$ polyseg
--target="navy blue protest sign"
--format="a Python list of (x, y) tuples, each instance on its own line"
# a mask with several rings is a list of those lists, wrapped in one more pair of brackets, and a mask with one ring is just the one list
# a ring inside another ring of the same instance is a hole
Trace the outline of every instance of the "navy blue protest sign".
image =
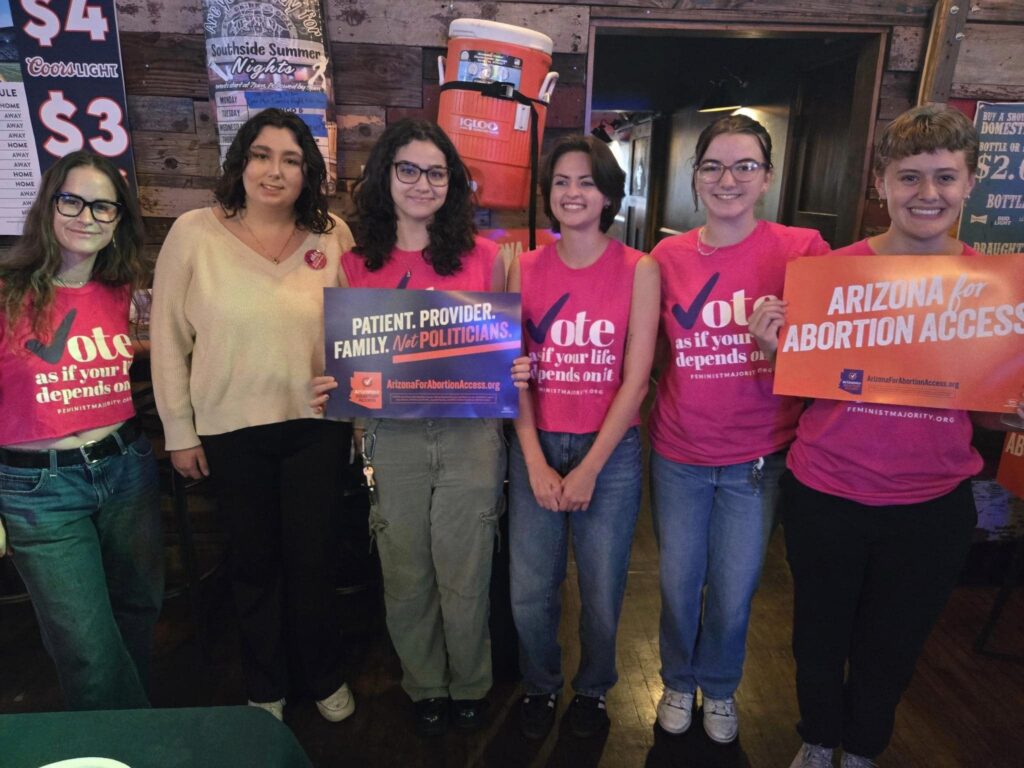
[(980, 140), (978, 160), (977, 184), (963, 208), (958, 237), (979, 252), (990, 254), (1024, 253), (1024, 103), (996, 103), (978, 102), (975, 124)]
[(41, 170), (45, 170), (59, 158), (79, 149), (86, 149), (109, 159), (126, 173), (129, 183), (135, 184), (134, 168), (127, 122), (127, 111), (114, 0), (9, 0), (15, 37)]
[(354, 288), (329, 288), (324, 290), (326, 372), (340, 383), (327, 404), (327, 417), (421, 418), (426, 417), (485, 417), (510, 418), (518, 415), (518, 394), (510, 375), (511, 362), (521, 354), (520, 294), (507, 293)]

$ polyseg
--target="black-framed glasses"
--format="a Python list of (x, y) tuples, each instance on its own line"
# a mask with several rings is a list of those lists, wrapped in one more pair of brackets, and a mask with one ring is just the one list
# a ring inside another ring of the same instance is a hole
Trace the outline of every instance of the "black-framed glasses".
[(61, 215), (69, 217), (78, 217), (87, 206), (96, 221), (102, 223), (112, 223), (117, 220), (121, 213), (123, 205), (114, 201), (100, 200), (87, 201), (78, 195), (64, 192), (60, 192), (53, 195), (56, 209)]
[(716, 161), (708, 160), (701, 163), (697, 166), (696, 173), (698, 180), (705, 183), (715, 183), (722, 179), (727, 168), (736, 182), (744, 183), (753, 180), (761, 169), (767, 170), (770, 166), (765, 163), (749, 159), (745, 159), (728, 166)]
[(443, 187), (448, 185), (450, 174), (449, 168), (442, 166), (431, 166), (425, 169), (407, 161), (399, 161), (392, 163), (397, 179), (401, 182), (407, 184), (415, 184), (424, 173), (429, 184), (435, 187)]

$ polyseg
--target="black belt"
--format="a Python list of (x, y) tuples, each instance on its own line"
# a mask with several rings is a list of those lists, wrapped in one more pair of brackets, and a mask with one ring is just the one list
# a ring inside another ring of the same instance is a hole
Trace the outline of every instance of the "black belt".
[(114, 432), (99, 440), (90, 442), (73, 449), (25, 451), (0, 448), (0, 464), (12, 467), (27, 468), (46, 468), (51, 465), (50, 454), (55, 453), (57, 466), (68, 466), (82, 464), (93, 464), (105, 458), (122, 454), (122, 445), (126, 447), (137, 440), (143, 434), (136, 421), (128, 421)]

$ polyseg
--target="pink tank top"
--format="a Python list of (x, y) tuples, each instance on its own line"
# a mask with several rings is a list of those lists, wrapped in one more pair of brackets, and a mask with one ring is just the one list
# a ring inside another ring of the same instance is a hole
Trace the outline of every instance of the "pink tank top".
[[(636, 265), (644, 254), (612, 240), (597, 261), (582, 269), (570, 269), (558, 256), (556, 243), (520, 255), (524, 345), (533, 362), (534, 383), (531, 388), (537, 429), (582, 434), (598, 431), (621, 384), (625, 348)], [(640, 420), (638, 411), (630, 422), (635, 426)]]
[(350, 287), (357, 288), (401, 288), (413, 290), (435, 289), (439, 290), (492, 291), (492, 278), (495, 260), (498, 255), (498, 245), (492, 241), (476, 236), (473, 250), (462, 255), (462, 268), (452, 275), (440, 275), (435, 272), (432, 265), (424, 259), (421, 251), (406, 251), (395, 248), (383, 266), (374, 272), (367, 269), (364, 257), (351, 251), (342, 255), (342, 265)]
[(13, 339), (0, 336), (0, 446), (62, 437), (127, 420), (135, 415), (128, 372), (133, 358), (133, 351), (128, 333), (129, 292), (125, 287), (112, 287), (92, 282), (81, 288), (58, 288), (52, 312), (53, 333), (47, 339), (37, 339), (30, 333), (27, 319), (22, 317)]

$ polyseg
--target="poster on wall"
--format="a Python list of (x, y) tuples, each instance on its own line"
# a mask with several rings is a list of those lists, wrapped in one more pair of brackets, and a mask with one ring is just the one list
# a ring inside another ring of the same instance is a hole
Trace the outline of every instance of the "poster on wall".
[(981, 253), (999, 254), (1024, 252), (1024, 102), (1012, 103), (991, 103), (980, 101), (977, 105), (975, 124), (980, 140), (978, 162), (977, 183), (963, 210), (958, 234), (959, 238)]
[(514, 418), (518, 413), (518, 394), (509, 375), (513, 360), (521, 354), (521, 308), (519, 294), (512, 293), (354, 288), (329, 288), (324, 290), (326, 372), (337, 379), (339, 386), (327, 403), (328, 418), (364, 417), (383, 418), (461, 417)]
[(0, 0), (0, 234), (20, 235), (25, 216), (33, 200), (40, 175), (60, 157), (82, 148), (104, 156), (117, 165), (134, 185), (134, 165), (127, 123), (127, 110), (114, 0), (97, 0), (87, 3), (75, 0)]
[(248, 118), (266, 108), (276, 107), (298, 114), (309, 127), (328, 167), (328, 192), (333, 192), (337, 182), (336, 142), (337, 130), (334, 113), (334, 91), (324, 16), (320, 0), (203, 0), (208, 80), (218, 129), (221, 163), (237, 131)]
[(780, 330), (774, 389), (775, 394), (876, 403), (1013, 413), (1024, 381), (1024, 253), (988, 258), (973, 256), (827, 256), (797, 259), (788, 265), (784, 293), (788, 304), (786, 325)]

